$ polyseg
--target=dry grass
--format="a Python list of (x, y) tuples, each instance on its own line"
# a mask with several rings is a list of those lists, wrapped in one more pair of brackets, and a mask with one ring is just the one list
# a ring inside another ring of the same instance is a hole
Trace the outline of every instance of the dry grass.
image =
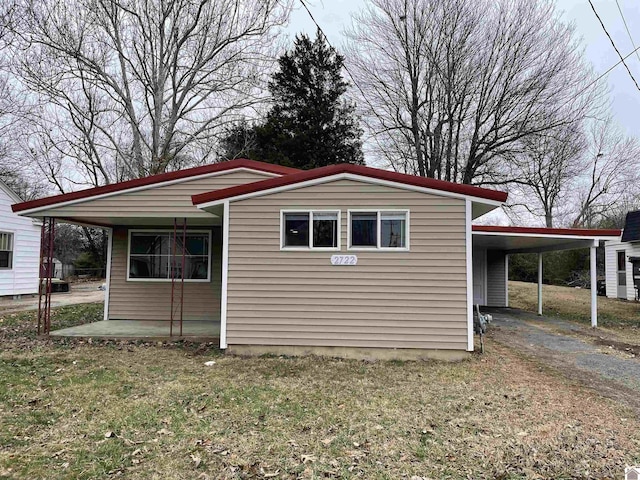
[[(366, 362), (311, 358), (238, 358), (221, 356), (214, 348), (189, 345), (93, 344), (24, 339), (20, 323), (30, 319), (26, 316), (3, 321), (6, 333), (0, 360), (0, 477), (37, 479), (122, 477), (135, 479), (224, 478), (350, 478), (387, 479), (419, 477), (434, 478), (620, 478), (626, 463), (640, 463), (640, 422), (627, 410), (549, 374), (497, 344), (488, 343), (488, 354), (457, 363), (419, 362)], [(211, 367), (203, 365), (210, 360), (217, 362)]]
[[(543, 308), (545, 315), (555, 315), (560, 317), (587, 323), (590, 322), (590, 290), (550, 285), (543, 285)], [(625, 326), (640, 328), (640, 303), (598, 296), (598, 312), (599, 324), (612, 327)], [(509, 303), (511, 307), (518, 308), (529, 311), (537, 312), (537, 284), (523, 282), (509, 281)]]

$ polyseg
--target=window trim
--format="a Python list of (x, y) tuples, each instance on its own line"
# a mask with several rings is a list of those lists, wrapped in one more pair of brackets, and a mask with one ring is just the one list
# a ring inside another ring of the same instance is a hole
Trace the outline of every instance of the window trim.
[[(172, 229), (160, 229), (153, 228), (149, 229), (128, 229), (127, 250), (127, 259), (126, 282), (143, 282), (164, 283), (168, 283), (172, 281), (170, 277), (164, 278), (130, 278), (130, 271), (131, 249), (131, 241), (132, 233), (168, 233), (173, 234), (174, 230)], [(185, 283), (211, 283), (212, 257), (212, 230), (204, 229), (191, 229), (187, 228), (186, 234), (197, 234), (204, 233), (208, 234), (209, 243), (207, 277), (206, 279), (184, 279)], [(177, 281), (181, 281), (180, 279), (176, 279)]]
[[(341, 231), (342, 227), (341, 222), (341, 211), (334, 209), (280, 209), (280, 251), (341, 251)], [(284, 243), (285, 238), (284, 233), (284, 219), (285, 215), (290, 213), (297, 214), (307, 213), (309, 217), (309, 242), (308, 246), (285, 246)], [(313, 247), (313, 214), (337, 214), (337, 247)]]
[(14, 269), (15, 246), (16, 238), (16, 232), (8, 230), (1, 230), (0, 234), (9, 234), (11, 241), (11, 250), (2, 250), (10, 252), (9, 259), (9, 267), (0, 267), (0, 271), (9, 271)]
[[(394, 209), (365, 208), (361, 209), (348, 209), (347, 236), (347, 251), (372, 251), (395, 252), (406, 252), (410, 251), (410, 209)], [(377, 213), (377, 246), (354, 246), (351, 244), (352, 216), (355, 213)], [(406, 219), (405, 247), (381, 247), (381, 216), (385, 214), (404, 214)]]

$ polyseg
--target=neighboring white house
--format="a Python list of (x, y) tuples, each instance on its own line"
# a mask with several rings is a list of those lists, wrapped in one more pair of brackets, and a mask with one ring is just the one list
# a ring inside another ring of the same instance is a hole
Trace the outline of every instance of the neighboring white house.
[(38, 271), (40, 260), (40, 222), (20, 216), (12, 212), (11, 207), (13, 203), (21, 201), (20, 197), (16, 194), (5, 184), (0, 179), (0, 296), (14, 296), (37, 293), (38, 287)]
[(606, 242), (605, 247), (606, 291), (607, 298), (619, 298), (632, 301), (637, 299), (637, 293), (634, 283), (631, 258), (640, 256), (640, 211), (635, 212), (629, 212), (626, 219), (625, 228), (620, 238), (616, 240)]

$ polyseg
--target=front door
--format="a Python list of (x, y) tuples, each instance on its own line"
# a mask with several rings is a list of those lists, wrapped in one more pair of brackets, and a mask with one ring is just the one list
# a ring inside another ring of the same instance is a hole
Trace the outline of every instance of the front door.
[(473, 251), (473, 303), (479, 305), (485, 305), (485, 293), (486, 251), (477, 249)]
[(617, 251), (617, 297), (625, 299), (627, 298), (627, 288), (626, 265), (626, 256), (625, 251)]

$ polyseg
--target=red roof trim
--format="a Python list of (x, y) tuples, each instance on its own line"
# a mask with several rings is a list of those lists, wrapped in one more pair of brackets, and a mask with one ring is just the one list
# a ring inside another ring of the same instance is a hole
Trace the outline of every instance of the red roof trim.
[(229, 161), (160, 174), (122, 182), (39, 199), (12, 205), (12, 211), (18, 212), (46, 206), (51, 206), (61, 203), (88, 198), (96, 196), (155, 184), (213, 173), (243, 168), (281, 175), (286, 175), (301, 172), (297, 169), (245, 159), (238, 159)]
[(572, 228), (558, 228), (536, 227), (502, 226), (473, 225), (472, 230), (477, 232), (498, 233), (530, 234), (539, 235), (590, 236), (588, 237), (615, 236), (620, 236), (622, 230), (614, 229), (594, 229)]
[(348, 164), (338, 164), (300, 172), (283, 177), (270, 179), (200, 194), (192, 196), (192, 202), (196, 205), (272, 189), (339, 174), (351, 174), (420, 187), (502, 202), (506, 201), (508, 193), (463, 184), (459, 184), (435, 179), (415, 176), (358, 165)]

